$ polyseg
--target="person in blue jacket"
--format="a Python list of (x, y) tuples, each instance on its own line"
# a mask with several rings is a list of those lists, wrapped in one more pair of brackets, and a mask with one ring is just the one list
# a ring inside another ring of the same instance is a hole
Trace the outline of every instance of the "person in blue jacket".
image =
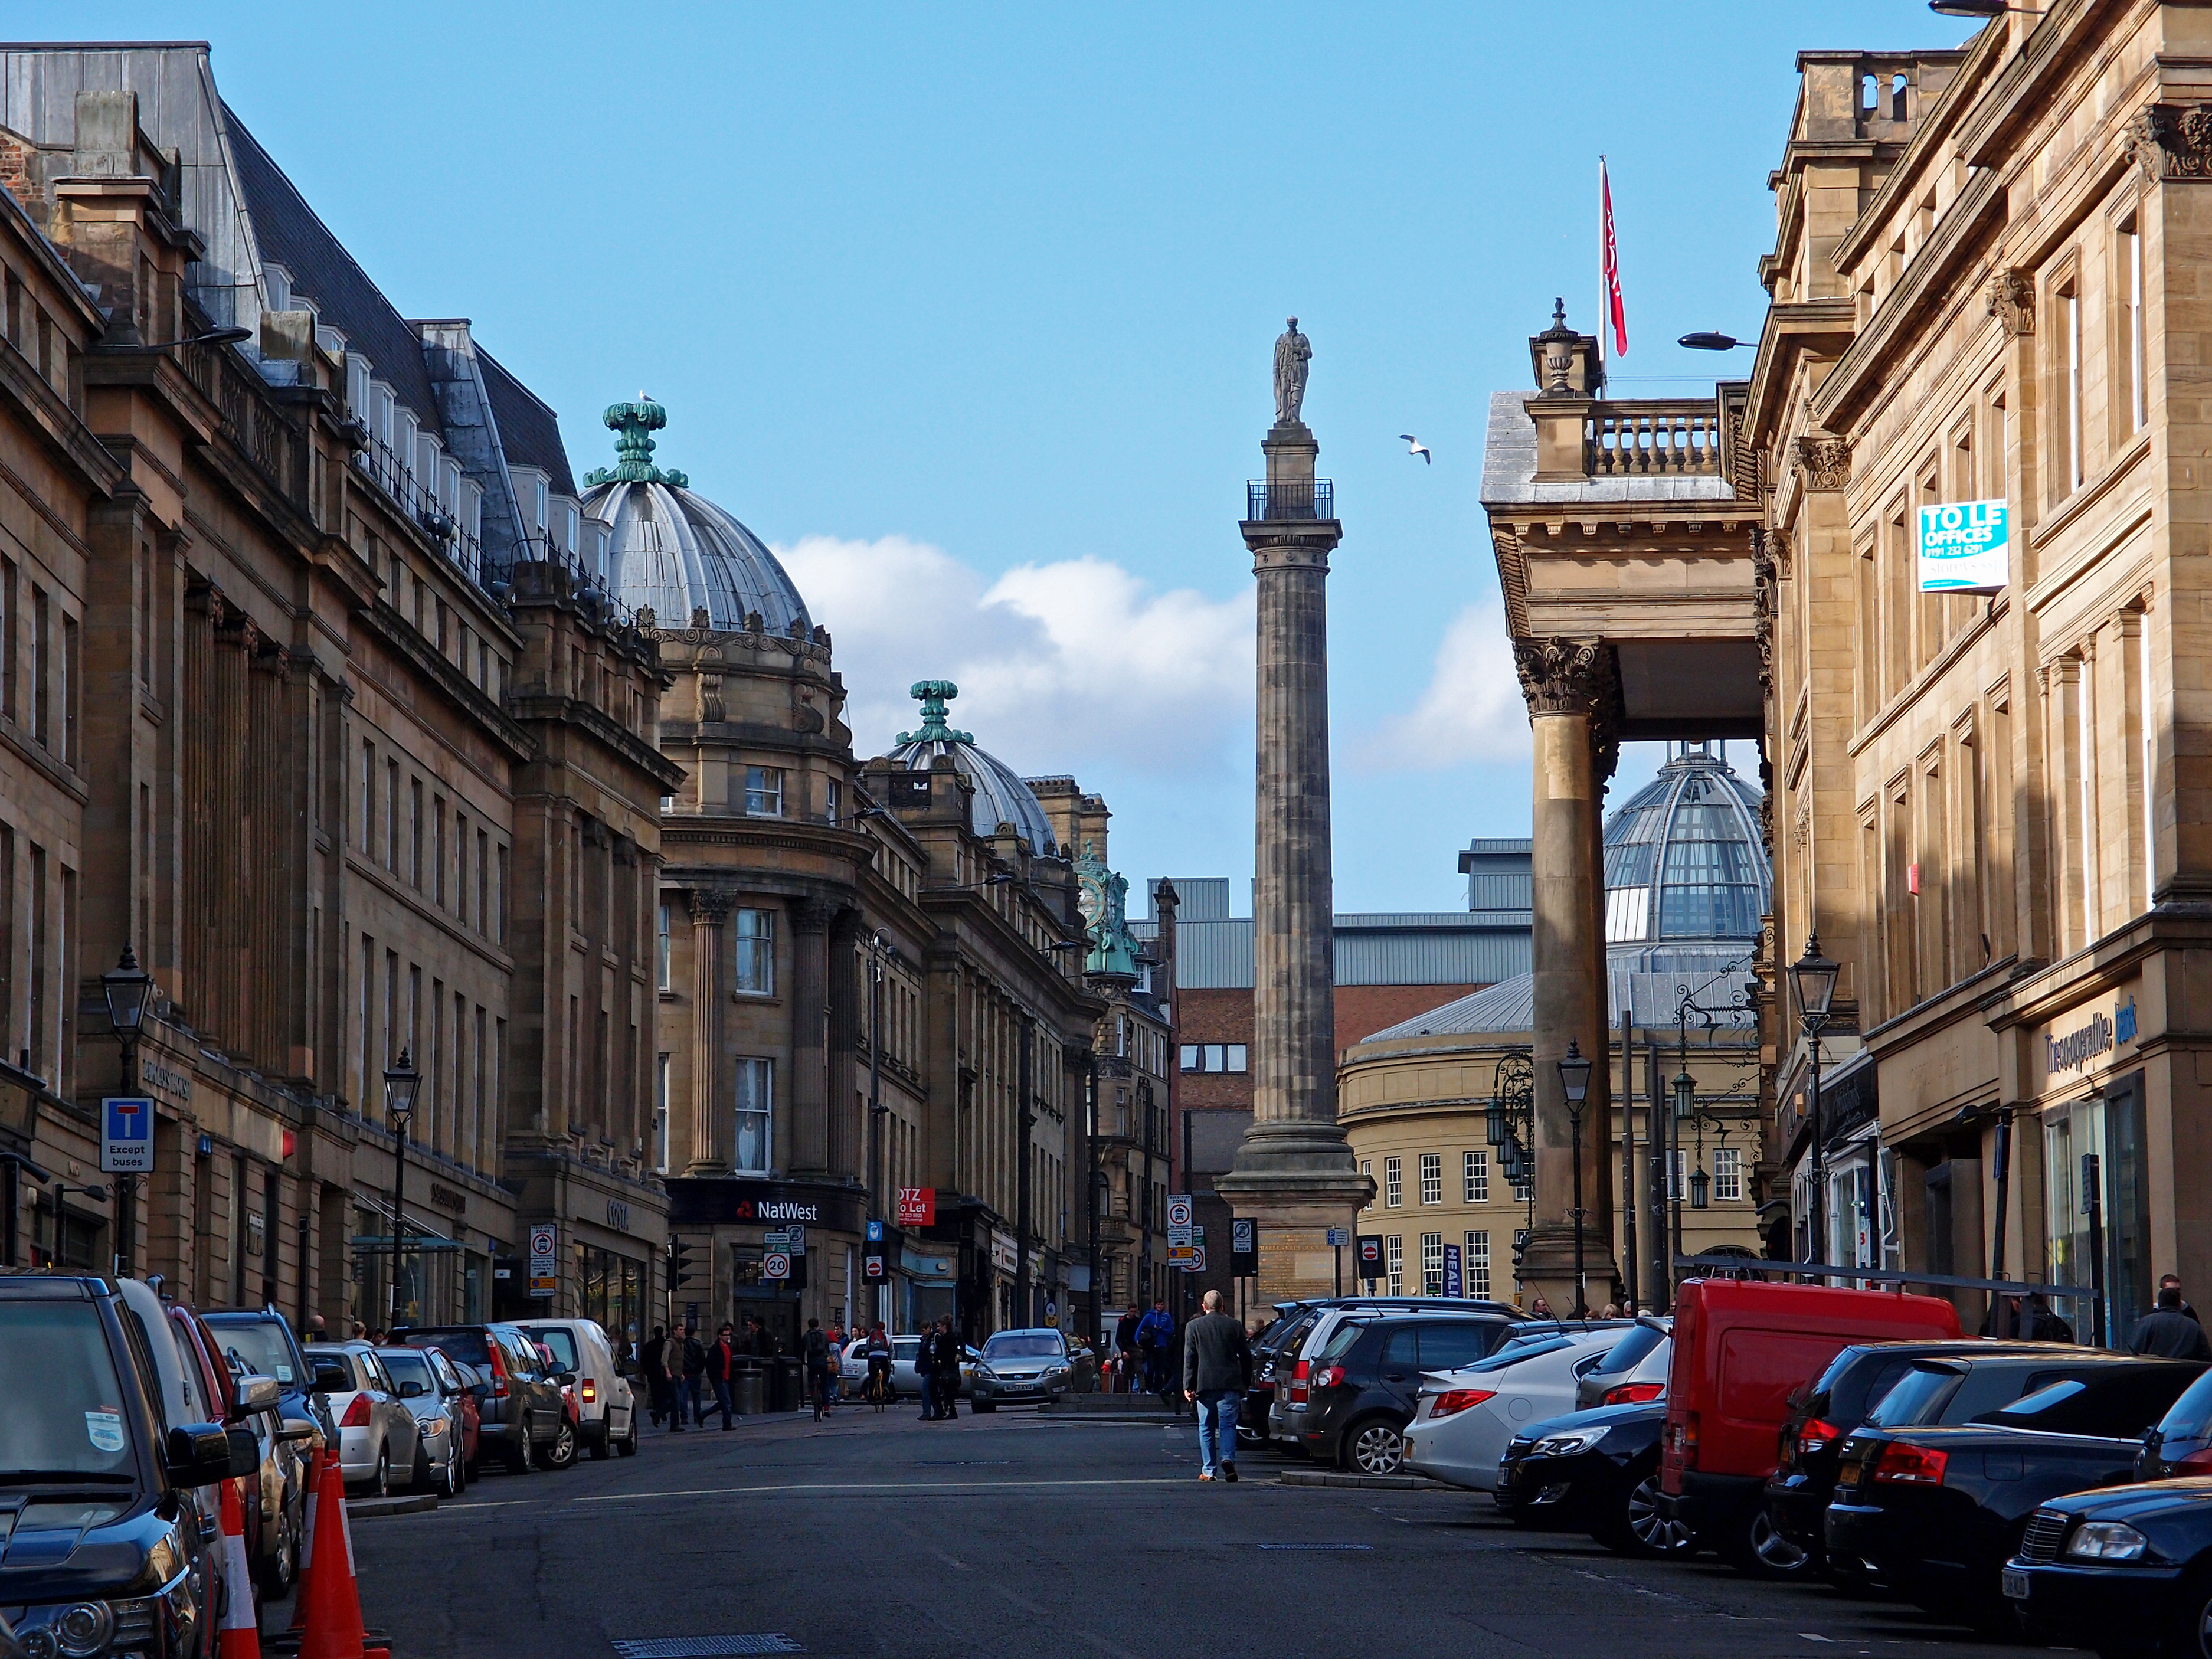
[(1153, 1306), (1139, 1323), (1135, 1334), (1145, 1379), (1145, 1391), (1165, 1395), (1167, 1366), (1176, 1327), (1164, 1299), (1157, 1299)]

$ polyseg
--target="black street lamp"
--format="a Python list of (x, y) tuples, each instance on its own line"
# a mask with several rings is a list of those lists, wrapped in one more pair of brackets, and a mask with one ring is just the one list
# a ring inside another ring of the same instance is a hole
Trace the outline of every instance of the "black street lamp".
[[(137, 1053), (153, 984), (151, 975), (140, 967), (131, 946), (126, 941), (117, 967), (102, 975), (101, 985), (112, 1025), (121, 1044), (121, 1095), (132, 1097), (137, 1091)], [(134, 1259), (137, 1176), (126, 1172), (117, 1176), (116, 1255), (118, 1273), (131, 1273)]]
[(1757, 341), (1740, 341), (1731, 336), (1717, 331), (1700, 331), (1686, 334), (1678, 338), (1678, 345), (1686, 349), (1711, 351), (1723, 351), (1736, 349), (1756, 349)]
[(411, 1064), (411, 1050), (404, 1047), (397, 1064), (384, 1073), (387, 1119), (395, 1138), (395, 1170), (392, 1272), (387, 1299), (387, 1318), (385, 1328), (387, 1339), (397, 1324), (404, 1240), (404, 1153), (411, 1112), (421, 1079)]
[(1820, 1031), (1829, 1018), (1840, 966), (1821, 954), (1816, 932), (1809, 935), (1804, 955), (1791, 968), (1802, 1026), (1810, 1044), (1808, 1115), (1811, 1140), (1811, 1197), (1809, 1214), (1811, 1234), (1808, 1261), (1824, 1265), (1826, 1247), (1825, 1164), (1820, 1087)]
[(1587, 1316), (1584, 1276), (1584, 1216), (1580, 1149), (1580, 1122), (1594, 1061), (1580, 1054), (1577, 1042), (1571, 1040), (1568, 1052), (1557, 1064), (1571, 1118), (1573, 1164), (1572, 1172), (1575, 1273), (1575, 1316), (1579, 1319)]

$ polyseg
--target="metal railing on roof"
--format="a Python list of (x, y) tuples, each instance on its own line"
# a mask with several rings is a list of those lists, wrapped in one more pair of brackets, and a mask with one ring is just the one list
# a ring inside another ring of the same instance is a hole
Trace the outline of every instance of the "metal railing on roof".
[(617, 596), (602, 576), (586, 566), (579, 555), (556, 544), (547, 532), (535, 532), (525, 535), (517, 557), (510, 561), (485, 560), (483, 580), (488, 587), (500, 583), (510, 588), (515, 582), (518, 570), (526, 565), (556, 568), (567, 574), (574, 593), (601, 618), (625, 627), (636, 624), (635, 610)]
[(261, 475), (303, 512), (311, 510), (307, 476), (307, 446), (303, 434), (287, 421), (268, 395), (267, 386), (229, 345), (198, 344), (186, 346), (179, 353), (186, 378), (220, 410), (226, 434)]
[(1310, 481), (1281, 481), (1249, 480), (1247, 521), (1316, 520), (1334, 519), (1333, 480), (1322, 479)]
[(409, 469), (391, 446), (373, 439), (352, 457), (356, 470), (377, 484), (392, 499), (396, 507), (434, 540), (445, 544), (448, 556), (473, 580), (483, 580), (481, 540)]

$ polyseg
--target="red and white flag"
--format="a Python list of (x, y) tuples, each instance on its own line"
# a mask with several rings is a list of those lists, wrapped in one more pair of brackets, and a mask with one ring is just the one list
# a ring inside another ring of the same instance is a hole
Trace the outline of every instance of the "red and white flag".
[(1602, 289), (1607, 315), (1613, 335), (1615, 356), (1625, 356), (1628, 349), (1625, 308), (1620, 283), (1613, 212), (1605, 158), (1600, 157), (1600, 178), (1601, 208), (1601, 244)]

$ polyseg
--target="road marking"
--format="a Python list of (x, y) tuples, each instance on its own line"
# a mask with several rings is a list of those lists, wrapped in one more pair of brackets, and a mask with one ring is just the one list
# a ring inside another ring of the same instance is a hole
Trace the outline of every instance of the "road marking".
[(795, 1483), (586, 1496), (569, 1499), (572, 1504), (632, 1501), (656, 1498), (817, 1492), (885, 1492), (945, 1491), (1000, 1491), (1021, 1488), (1109, 1487), (1186, 1485), (1185, 1480), (1172, 1478), (1120, 1478), (1116, 1479), (1041, 1480), (991, 1481)]

